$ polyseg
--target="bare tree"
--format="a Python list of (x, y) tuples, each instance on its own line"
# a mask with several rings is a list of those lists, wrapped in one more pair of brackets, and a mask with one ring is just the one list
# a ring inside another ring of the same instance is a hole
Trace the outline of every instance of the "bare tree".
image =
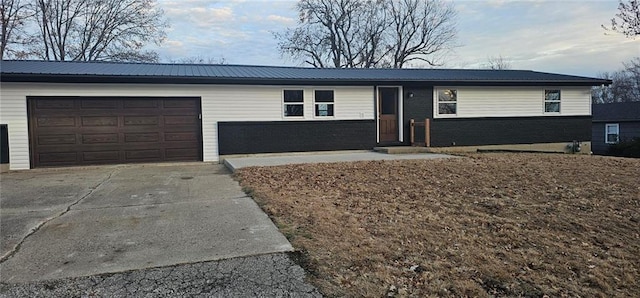
[(16, 0), (2, 0), (0, 7), (1, 26), (0, 47), (0, 61), (8, 57), (15, 57), (19, 58), (27, 54), (19, 48), (12, 48), (12, 46), (18, 46), (27, 44), (31, 41), (30, 36), (25, 33), (25, 26), (32, 15), (32, 11), (30, 5), (26, 1)]
[(401, 68), (411, 61), (422, 61), (431, 66), (441, 65), (435, 54), (452, 49), (455, 45), (456, 32), (455, 25), (456, 12), (451, 3), (431, 0), (402, 0), (398, 1), (389, 1), (391, 20), (391, 37), (387, 43), (393, 50), (393, 68)]
[(634, 57), (629, 62), (623, 63), (624, 67), (623, 69), (610, 73), (603, 73), (599, 75), (601, 78), (610, 79), (614, 82), (609, 86), (600, 86), (592, 88), (592, 102), (595, 104), (621, 102), (627, 102), (640, 101), (640, 57)]
[(168, 27), (163, 17), (163, 11), (157, 7), (155, 0), (37, 0), (35, 13), (40, 37), (35, 49), (41, 59), (52, 60), (92, 61), (96, 60), (152, 62), (159, 60), (156, 52), (142, 50), (144, 46), (149, 43), (159, 44), (165, 37), (164, 28)]
[(283, 33), (276, 33), (275, 37), (279, 40), (279, 49), (282, 54), (290, 56), (314, 67), (344, 67), (355, 68), (388, 67), (402, 68), (412, 61), (421, 61), (433, 66), (437, 64), (435, 55), (453, 47), (456, 34), (455, 27), (455, 11), (451, 5), (437, 0), (408, 0), (394, 1), (372, 0), (302, 0), (296, 5), (301, 17), (298, 26)]
[(209, 56), (210, 57), (198, 56), (191, 56), (189, 57), (185, 57), (177, 59), (171, 59), (170, 61), (171, 63), (190, 64), (227, 64), (227, 60), (223, 57), (217, 58)]
[(611, 25), (609, 28), (603, 25), (602, 26), (605, 30), (612, 31), (616, 31), (623, 34), (628, 37), (634, 38), (636, 36), (640, 35), (640, 1), (636, 0), (632, 0), (626, 3), (620, 0), (618, 8), (619, 12), (611, 20)]
[(276, 33), (275, 37), (280, 40), (279, 47), (281, 53), (302, 59), (306, 63), (315, 67), (370, 67), (378, 63), (377, 54), (381, 46), (382, 32), (388, 27), (383, 12), (376, 7), (385, 3), (381, 1), (345, 0), (302, 0), (297, 3), (297, 8), (300, 14), (300, 26), (294, 29), (287, 30), (284, 34)]
[(487, 63), (483, 64), (483, 68), (487, 69), (496, 70), (500, 70), (511, 69), (511, 63), (505, 58), (500, 55), (498, 56), (492, 56), (487, 59)]

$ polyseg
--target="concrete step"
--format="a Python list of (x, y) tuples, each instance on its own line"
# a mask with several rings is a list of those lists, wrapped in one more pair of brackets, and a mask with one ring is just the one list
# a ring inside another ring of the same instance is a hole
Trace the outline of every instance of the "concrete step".
[(432, 151), (427, 147), (405, 146), (394, 146), (392, 147), (375, 147), (373, 150), (376, 152), (390, 154), (408, 154), (427, 153), (431, 153)]

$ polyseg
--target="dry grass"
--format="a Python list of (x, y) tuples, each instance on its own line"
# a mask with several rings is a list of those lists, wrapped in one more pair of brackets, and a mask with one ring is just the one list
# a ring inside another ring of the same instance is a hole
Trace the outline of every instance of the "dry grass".
[(453, 296), (596, 297), (640, 297), (640, 160), (590, 156), (527, 154), (480, 154), (454, 159), (414, 161), (381, 161), (242, 169), (237, 175), (244, 187), (250, 191), (294, 245), (313, 283), (327, 296)]

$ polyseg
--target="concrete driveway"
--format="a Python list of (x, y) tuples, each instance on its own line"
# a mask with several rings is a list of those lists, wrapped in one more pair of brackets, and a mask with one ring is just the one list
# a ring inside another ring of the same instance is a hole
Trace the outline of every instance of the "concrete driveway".
[(223, 165), (198, 163), (128, 165), (35, 170), (8, 173), (0, 175), (1, 274), (0, 281), (12, 283), (75, 277), (179, 264), (191, 263), (278, 252), (292, 251), (291, 245), (253, 201), (240, 188)]

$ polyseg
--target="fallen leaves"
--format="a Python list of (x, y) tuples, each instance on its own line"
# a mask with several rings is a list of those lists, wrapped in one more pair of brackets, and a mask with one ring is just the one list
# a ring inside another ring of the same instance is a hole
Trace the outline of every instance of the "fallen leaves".
[(255, 198), (270, 215), (296, 248), (304, 253), (306, 268), (312, 272), (311, 281), (329, 296), (515, 296), (537, 297), (547, 296), (638, 296), (640, 292), (640, 214), (640, 160), (608, 157), (542, 154), (475, 154), (462, 158), (439, 160), (378, 161), (347, 163), (298, 165), (243, 169), (236, 174), (243, 186), (251, 190)]

